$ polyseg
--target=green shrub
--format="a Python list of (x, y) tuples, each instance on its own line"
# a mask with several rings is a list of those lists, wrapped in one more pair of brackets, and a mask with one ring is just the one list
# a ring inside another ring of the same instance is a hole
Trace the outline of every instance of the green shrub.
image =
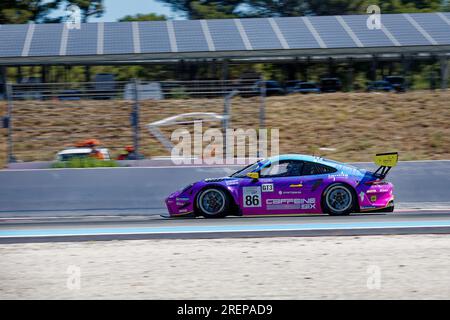
[(99, 160), (94, 158), (86, 157), (81, 157), (77, 158), (73, 158), (68, 161), (61, 161), (57, 162), (52, 165), (52, 168), (87, 168), (108, 167), (117, 167), (118, 165), (116, 161), (112, 160)]

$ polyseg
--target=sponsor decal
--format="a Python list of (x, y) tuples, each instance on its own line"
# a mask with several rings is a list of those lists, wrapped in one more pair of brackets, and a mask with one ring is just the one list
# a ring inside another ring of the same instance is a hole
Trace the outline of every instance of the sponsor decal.
[(185, 213), (189, 211), (187, 209), (183, 209), (178, 211), (180, 212), (178, 213)]
[(348, 178), (348, 174), (347, 174), (342, 171), (334, 174), (329, 174), (328, 177), (330, 179), (336, 180), (334, 179), (338, 178)]
[(273, 192), (274, 190), (274, 185), (270, 183), (271, 184), (262, 184), (262, 192)]
[(226, 181), (226, 185), (230, 186), (234, 185), (238, 185), (239, 183), (239, 181), (237, 180), (232, 180), (230, 181)]
[(176, 201), (188, 201), (191, 199), (187, 197), (184, 198), (176, 198)]
[(372, 196), (371, 196), (370, 200), (372, 201), (370, 202), (374, 202), (377, 201), (377, 197), (378, 196), (374, 195)]
[(365, 200), (364, 199), (365, 193), (363, 192), (362, 191), (359, 195), (361, 201)]
[(246, 207), (261, 207), (261, 187), (244, 187), (243, 190), (243, 206)]
[(371, 193), (375, 193), (379, 191), (372, 189), (371, 190), (367, 190), (366, 192), (367, 194)]
[(308, 210), (315, 209), (316, 207), (316, 199), (314, 198), (298, 198), (296, 199), (267, 199), (266, 202), (267, 210), (288, 210), (297, 209)]
[(289, 195), (298, 194), (302, 194), (302, 191), (279, 191), (279, 194), (282, 195), (282, 194)]

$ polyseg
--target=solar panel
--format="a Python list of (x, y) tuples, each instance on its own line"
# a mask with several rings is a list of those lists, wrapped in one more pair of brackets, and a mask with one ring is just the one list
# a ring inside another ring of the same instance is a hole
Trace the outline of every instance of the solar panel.
[(427, 15), (419, 14), (410, 14), (411, 17), (431, 36), (438, 44), (443, 45), (450, 44), (450, 35), (449, 37), (450, 29), (450, 25), (443, 20), (436, 14)]
[(61, 38), (64, 25), (62, 24), (36, 24), (33, 36), (30, 47), (29, 56), (58, 56), (60, 52), (61, 42)]
[(174, 28), (178, 51), (185, 52), (205, 51), (209, 51), (208, 45), (206, 40), (199, 20), (187, 20), (183, 21), (179, 20), (177, 21), (173, 21)]
[(141, 53), (154, 53), (171, 52), (170, 40), (169, 39), (166, 22), (164, 21), (156, 21), (152, 22), (139, 22), (139, 28), (141, 47)]
[(207, 24), (216, 49), (220, 51), (239, 50), (247, 50), (244, 44), (237, 28), (233, 20), (225, 19), (207, 20)]
[[(96, 23), (82, 24), (81, 29), (65, 29), (63, 24), (10, 25), (0, 25), (0, 57), (7, 58), (21, 57), (23, 53), (28, 57), (45, 57), (96, 55), (106, 54), (111, 55), (147, 53), (182, 53), (197, 52), (210, 53), (210, 57), (226, 57), (228, 53), (214, 55), (212, 51), (247, 51), (250, 58), (252, 50), (326, 49), (338, 48), (349, 49), (343, 52), (353, 53), (352, 49), (359, 47), (369, 54), (378, 51), (367, 48), (402, 46), (417, 47), (435, 45), (450, 45), (450, 12), (442, 13), (407, 14), (382, 14), (381, 19), (384, 29), (371, 31), (366, 24), (369, 15), (295, 17), (275, 18), (195, 20), (167, 21)], [(24, 62), (19, 59), (4, 59), (10, 64)], [(193, 58), (206, 56), (191, 54)], [(45, 63), (54, 62), (49, 58)]]
[(7, 57), (12, 57), (21, 56), (26, 36), (28, 28), (28, 25), (2, 25), (0, 28), (0, 56)]
[(298, 49), (317, 48), (320, 46), (316, 40), (305, 24), (302, 18), (298, 17), (288, 17), (286, 18), (275, 18), (280, 30), (284, 36), (289, 45), (290, 49)]
[(118, 23), (105, 23), (104, 28), (104, 54), (121, 54), (134, 53), (134, 46), (133, 39), (132, 24), (129, 22)]
[(97, 52), (97, 37), (98, 25), (93, 23), (85, 23), (87, 24), (82, 24), (80, 29), (69, 29), (68, 34), (67, 47), (66, 51), (66, 55), (95, 55)]
[(365, 47), (393, 46), (393, 43), (384, 32), (380, 29), (369, 29), (367, 26), (367, 22), (368, 16), (364, 15), (350, 15), (346, 16), (341, 16), (347, 24), (355, 34)]
[(403, 15), (393, 14), (386, 14), (382, 16), (382, 23), (392, 34), (399, 42), (403, 46), (429, 45), (431, 44)]
[(272, 27), (267, 19), (259, 18), (254, 19), (240, 19), (251, 45), (254, 50), (275, 49), (282, 49), (282, 46), (279, 40)]
[(356, 45), (354, 41), (341, 25), (338, 21), (335, 16), (320, 16), (308, 18), (314, 27), (329, 49), (330, 48), (336, 48), (355, 47)]

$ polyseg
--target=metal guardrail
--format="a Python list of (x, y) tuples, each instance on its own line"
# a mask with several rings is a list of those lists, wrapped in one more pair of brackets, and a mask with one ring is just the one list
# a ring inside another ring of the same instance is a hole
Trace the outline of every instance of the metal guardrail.
[(175, 98), (198, 98), (221, 97), (226, 95), (234, 90), (238, 90), (242, 94), (258, 94), (260, 90), (257, 83), (258, 79), (243, 80), (205, 80), (183, 81), (147, 81), (137, 80), (125, 82), (121, 81), (91, 82), (65, 83), (24, 83), (11, 85), (12, 90), (11, 92), (13, 100), (38, 100), (57, 99), (62, 101), (69, 100), (94, 99), (115, 99), (134, 100), (134, 92), (136, 85), (138, 88), (140, 100), (161, 100)]

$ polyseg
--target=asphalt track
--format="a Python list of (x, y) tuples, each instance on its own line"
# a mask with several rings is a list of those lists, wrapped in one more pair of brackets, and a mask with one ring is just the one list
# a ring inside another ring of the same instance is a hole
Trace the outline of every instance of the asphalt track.
[[(166, 211), (164, 200), (168, 194), (193, 182), (209, 177), (221, 177), (236, 171), (238, 167), (174, 167), (92, 169), (6, 170), (0, 172), (0, 218), (10, 217), (65, 216), (108, 215), (158, 215)], [(420, 161), (416, 162), (401, 162), (393, 169), (388, 178), (395, 186), (396, 203), (411, 208), (427, 208), (439, 206), (446, 208), (450, 203), (450, 161)], [(375, 166), (369, 163), (360, 163), (355, 166), (374, 170)]]
[(441, 233), (450, 234), (450, 210), (424, 210), (422, 211), (404, 211), (396, 213), (382, 214), (355, 214), (345, 217), (332, 217), (325, 215), (303, 215), (287, 217), (232, 217), (216, 220), (198, 219), (167, 219), (155, 216), (135, 220), (127, 219), (123, 220), (119, 219), (89, 218), (58, 220), (46, 219), (42, 220), (28, 219), (18, 221), (14, 219), (4, 219), (0, 225), (0, 243), (97, 241), (123, 240), (162, 239), (200, 239), (223, 238), (312, 236), (344, 236), (367, 235)]
[[(401, 162), (392, 172), (388, 179), (394, 183), (397, 204), (401, 208), (390, 214), (356, 214), (346, 217), (332, 217), (325, 215), (310, 215), (283, 217), (232, 217), (217, 220), (197, 219), (166, 219), (158, 216), (166, 212), (163, 203), (164, 197), (173, 190), (202, 178), (226, 175), (237, 168), (176, 167), (68, 170), (0, 171), (0, 243), (67, 241), (201, 238), (297, 236), (377, 235), (386, 234), (450, 233), (450, 161)], [(369, 164), (357, 164), (358, 167), (374, 168)]]

